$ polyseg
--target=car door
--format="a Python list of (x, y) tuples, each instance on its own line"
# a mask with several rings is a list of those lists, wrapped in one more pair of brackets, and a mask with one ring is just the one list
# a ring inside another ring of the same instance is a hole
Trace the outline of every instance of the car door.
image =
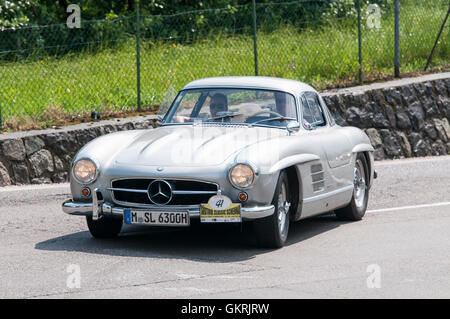
[(304, 115), (303, 122), (305, 129), (317, 132), (314, 134), (320, 134), (322, 138), (320, 142), (326, 155), (328, 164), (332, 169), (349, 164), (352, 148), (351, 141), (339, 130), (339, 126), (335, 125), (331, 118), (324, 102), (320, 100), (319, 96), (314, 92), (305, 92), (302, 97), (302, 104), (305, 104), (304, 109)]
[(320, 98), (316, 92), (303, 92), (300, 96), (302, 115), (302, 124), (305, 129), (309, 147), (315, 150), (316, 154), (320, 155), (321, 160), (310, 163), (309, 167), (305, 167), (302, 172), (305, 177), (303, 182), (304, 192), (302, 218), (310, 217), (342, 205), (347, 201), (347, 191), (349, 184), (349, 177), (352, 173), (351, 156), (352, 149), (350, 140), (341, 132), (341, 128), (334, 123), (326, 105), (321, 103)]

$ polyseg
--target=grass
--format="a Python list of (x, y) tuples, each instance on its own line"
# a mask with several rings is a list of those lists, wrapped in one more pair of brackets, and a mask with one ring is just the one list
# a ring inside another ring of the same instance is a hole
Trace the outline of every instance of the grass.
[[(48, 127), (68, 120), (75, 121), (95, 110), (105, 114), (114, 114), (122, 112), (133, 112), (136, 108), (136, 57), (135, 42), (131, 39), (119, 48), (101, 50), (94, 54), (89, 52), (67, 55), (59, 59), (49, 57), (35, 61), (29, 60), (0, 64), (0, 104), (4, 129), (12, 130)], [(358, 72), (358, 48), (356, 27), (342, 24), (338, 20), (318, 29), (300, 31), (293, 27), (285, 26), (272, 33), (258, 32), (258, 49), (259, 75), (272, 76), (295, 79), (309, 83), (319, 89), (342, 84), (355, 84)], [(143, 41), (141, 48), (141, 91), (142, 104), (146, 111), (154, 111), (154, 106), (171, 98), (165, 95), (168, 91), (173, 93), (189, 81), (203, 77), (229, 75), (254, 75), (253, 43), (251, 35), (228, 36), (218, 35), (187, 45), (164, 42)], [(421, 5), (402, 6), (401, 15), (401, 72), (415, 72), (423, 69), (447, 9), (445, 5), (431, 8), (425, 0)], [(363, 28), (363, 73), (366, 79), (376, 79), (393, 73), (393, 42), (394, 26), (392, 14), (382, 15), (381, 29)], [(433, 65), (437, 70), (449, 68), (450, 54), (449, 28), (446, 27), (433, 57)]]

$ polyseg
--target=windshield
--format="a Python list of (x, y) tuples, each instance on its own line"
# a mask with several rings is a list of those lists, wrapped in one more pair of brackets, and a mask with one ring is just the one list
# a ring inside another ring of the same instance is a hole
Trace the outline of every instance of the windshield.
[(248, 89), (197, 89), (182, 91), (175, 100), (164, 121), (164, 124), (179, 123), (226, 123), (285, 127), (289, 121), (297, 121), (297, 115), (294, 97), (288, 93), (275, 91)]

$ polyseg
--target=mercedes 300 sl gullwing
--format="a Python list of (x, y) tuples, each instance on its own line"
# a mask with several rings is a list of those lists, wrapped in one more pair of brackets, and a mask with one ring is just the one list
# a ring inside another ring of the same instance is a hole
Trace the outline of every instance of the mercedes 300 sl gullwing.
[(86, 216), (88, 228), (95, 238), (109, 238), (117, 236), (124, 224), (187, 227), (197, 218), (201, 223), (234, 223), (253, 222), (255, 236), (260, 247), (281, 248), (286, 242), (290, 223), (333, 210), (338, 218), (346, 220), (360, 220), (364, 215), (368, 204), (369, 190), (374, 179), (373, 148), (367, 135), (356, 127), (342, 127), (336, 124), (323, 99), (311, 86), (297, 81), (266, 77), (218, 77), (196, 80), (186, 85), (177, 95), (156, 129), (124, 131), (102, 136), (85, 145), (74, 158), (70, 174), (72, 198), (63, 203), (63, 211), (69, 214)]

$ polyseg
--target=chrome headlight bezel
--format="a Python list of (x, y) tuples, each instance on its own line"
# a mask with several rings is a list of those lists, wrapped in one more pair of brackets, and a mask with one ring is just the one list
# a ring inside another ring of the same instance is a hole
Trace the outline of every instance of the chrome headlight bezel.
[[(93, 160), (91, 158), (87, 158), (83, 157), (85, 158), (80, 158), (76, 160), (73, 164), (71, 172), (72, 172), (72, 175), (76, 181), (80, 184), (84, 185), (88, 185), (93, 183), (97, 180), (99, 173), (99, 167), (97, 163)], [(76, 171), (77, 169), (77, 165), (82, 165), (84, 162), (84, 165), (93, 165), (89, 168), (93, 171), (90, 175), (89, 179), (83, 179), (78, 175)]]
[[(228, 171), (228, 178), (233, 187), (234, 187), (240, 190), (246, 190), (252, 188), (255, 182), (257, 174), (257, 172), (253, 165), (249, 163), (244, 162), (240, 162), (232, 165)], [(241, 185), (233, 179), (233, 171), (239, 167), (241, 166), (245, 168), (250, 170), (247, 172), (251, 172), (251, 181), (245, 184), (241, 184)]]

